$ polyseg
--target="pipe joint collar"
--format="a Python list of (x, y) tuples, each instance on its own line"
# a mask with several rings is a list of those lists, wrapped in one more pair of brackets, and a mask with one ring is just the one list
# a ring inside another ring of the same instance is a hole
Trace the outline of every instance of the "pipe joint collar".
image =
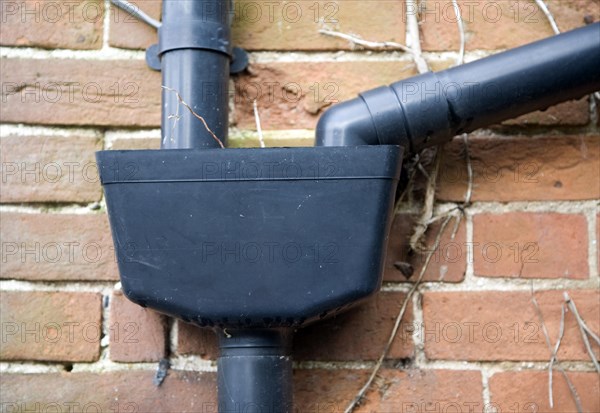
[(384, 86), (364, 92), (359, 95), (365, 103), (369, 111), (377, 136), (378, 143), (384, 145), (399, 145), (404, 147), (408, 147), (410, 143), (408, 132), (405, 126), (403, 110), (393, 90), (388, 86)]
[(214, 51), (232, 57), (232, 48), (230, 38), (230, 25), (211, 21), (201, 20), (183, 20), (175, 24), (169, 25), (163, 24), (159, 30), (159, 48), (158, 52), (159, 56), (170, 51), (180, 49), (200, 49)]

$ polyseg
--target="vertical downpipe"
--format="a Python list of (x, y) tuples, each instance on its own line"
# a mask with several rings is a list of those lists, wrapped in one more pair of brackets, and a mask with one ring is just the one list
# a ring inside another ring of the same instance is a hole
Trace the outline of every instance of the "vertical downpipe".
[(200, 120), (179, 102), (175, 90), (182, 98), (199, 116), (203, 117), (208, 126), (221, 141), (226, 144), (228, 128), (228, 86), (231, 49), (230, 30), (230, 0), (163, 0), (162, 25), (159, 32), (159, 53), (161, 57), (162, 85), (168, 88), (162, 90), (162, 117), (161, 121), (162, 137), (161, 149), (217, 148), (221, 146), (206, 129)]
[(223, 331), (218, 332), (220, 352), (217, 371), (218, 383), (218, 413), (293, 413), (292, 379), (291, 336), (290, 331), (251, 329), (249, 330), (233, 330), (227, 333)]

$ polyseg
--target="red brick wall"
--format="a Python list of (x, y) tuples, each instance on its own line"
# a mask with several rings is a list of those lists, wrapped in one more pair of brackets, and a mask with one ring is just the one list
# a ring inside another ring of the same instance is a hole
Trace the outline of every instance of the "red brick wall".
[[(215, 338), (210, 333), (131, 304), (115, 285), (118, 277), (102, 193), (96, 174), (93, 152), (102, 149), (158, 148), (160, 132), (160, 76), (146, 67), (142, 49), (157, 40), (154, 31), (100, 0), (68, 1), (0, 0), (2, 21), (0, 27), (2, 102), (0, 140), (2, 169), (0, 221), (2, 255), (0, 272), (1, 344), (1, 412), (49, 411), (178, 412), (215, 412)], [(562, 374), (554, 372), (554, 410), (549, 407), (547, 366), (551, 356), (530, 293), (532, 283), (552, 344), (557, 341), (565, 290), (591, 329), (599, 333), (600, 137), (597, 114), (589, 97), (516, 119), (469, 136), (468, 147), (474, 175), (472, 200), (453, 238), (446, 232), (409, 307), (381, 372), (357, 412), (491, 412), (494, 406), (505, 412), (576, 412), (576, 405)], [(354, 49), (348, 42), (318, 34), (323, 25), (375, 41), (406, 42), (406, 8), (401, 0), (267, 2), (239, 0), (234, 21), (234, 42), (251, 52), (249, 72), (232, 80), (230, 147), (258, 146), (251, 101), (256, 96), (268, 146), (310, 146), (317, 118), (332, 103), (353, 97), (357, 92), (416, 74), (412, 58), (399, 52), (371, 52)], [(416, 276), (409, 279), (393, 266), (398, 260), (410, 263), (418, 274), (426, 256), (409, 253), (408, 240), (423, 197), (423, 177), (419, 172), (415, 189), (398, 208), (389, 246), (383, 291), (368, 303), (341, 316), (299, 331), (295, 340), (295, 399), (299, 412), (342, 412), (366, 381), (389, 336), (400, 307)], [(459, 0), (467, 32), (467, 60), (552, 35), (552, 30), (533, 0)], [(600, 412), (600, 385), (572, 312), (565, 314), (564, 336), (558, 357), (586, 412)], [(424, 55), (434, 70), (450, 67), (456, 59), (459, 38), (449, 1), (428, 0), (421, 26)], [(463, 139), (456, 139), (446, 147), (437, 190), (437, 210), (444, 211), (462, 203), (468, 183)], [(584, 16), (600, 19), (600, 6), (596, 0), (552, 0), (547, 2), (562, 31), (584, 25)], [(173, 368), (160, 388), (152, 383), (159, 359), (169, 358)], [(160, 18), (160, 1), (137, 1), (153, 17)], [(426, 237), (433, 246), (438, 225), (433, 225)]]

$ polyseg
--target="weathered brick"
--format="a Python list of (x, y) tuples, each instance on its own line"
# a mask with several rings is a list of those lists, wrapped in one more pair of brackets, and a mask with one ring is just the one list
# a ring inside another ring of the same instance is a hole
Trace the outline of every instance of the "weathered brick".
[[(333, 104), (357, 97), (358, 93), (414, 76), (416, 72), (414, 63), (401, 61), (379, 61), (375, 62), (363, 61), (335, 62), (280, 62), (251, 64), (249, 72), (236, 78), (235, 87), (235, 104), (234, 121), (237, 126), (243, 129), (255, 129), (255, 121), (252, 100), (257, 99), (261, 123), (264, 129), (312, 129), (323, 112)], [(547, 113), (540, 115), (532, 115), (518, 122), (534, 125), (556, 124), (554, 119), (570, 119), (573, 111), (583, 112), (576, 124), (585, 124), (588, 110), (579, 103), (574, 110), (571, 104), (552, 107)], [(433, 70), (443, 70), (450, 65), (451, 61), (441, 61), (431, 65)]]
[[(372, 299), (350, 310), (335, 317), (298, 330), (294, 338), (294, 358), (298, 360), (324, 360), (333, 361), (376, 360), (380, 355), (388, 340), (400, 308), (405, 298), (405, 294), (394, 292), (380, 292)], [(398, 334), (387, 356), (392, 359), (411, 358), (414, 351), (412, 339)], [(412, 325), (413, 316), (410, 304), (403, 319), (402, 327)]]
[(144, 362), (157, 361), (166, 356), (166, 342), (168, 338), (167, 321), (166, 317), (154, 311), (144, 308), (129, 301), (120, 291), (113, 293), (110, 306), (110, 360), (121, 362)]
[(3, 376), (3, 402), (8, 412), (15, 412), (34, 411), (51, 411), (144, 412), (151, 413), (189, 412), (216, 413), (216, 377), (214, 373), (206, 373), (175, 371), (170, 371), (160, 387), (153, 385), (154, 371), (118, 371), (120, 372), (102, 373), (19, 374)]
[[(319, 29), (326, 28), (356, 34), (371, 41), (392, 41), (405, 43), (405, 20), (403, 16), (403, 3), (391, 0), (380, 0), (367, 2), (356, 0), (334, 1), (307, 1), (291, 2), (260, 0), (243, 0), (233, 3), (232, 18), (232, 42), (236, 46), (251, 50), (350, 50), (353, 45), (348, 41), (319, 34)], [(156, 32), (145, 24), (132, 19), (122, 11), (118, 11), (111, 22), (110, 33), (110, 44), (114, 46), (139, 49), (157, 42)], [(141, 9), (153, 17), (158, 19), (162, 2), (145, 0), (137, 2)], [(371, 23), (377, 21), (377, 26)]]
[[(214, 373), (171, 371), (159, 388), (152, 383), (154, 371), (124, 371), (106, 373), (18, 374), (6, 374), (3, 386), (3, 403), (18, 410), (24, 407), (31, 410), (35, 408), (42, 411), (58, 406), (65, 410), (68, 406), (106, 411), (110, 410), (148, 412), (193, 412), (216, 413), (216, 377)], [(472, 371), (430, 370), (411, 370), (406, 372), (384, 369), (358, 409), (357, 413), (378, 412), (390, 412), (435, 411), (454, 411), (457, 407), (464, 411), (482, 412), (483, 408), (481, 377), (479, 372)], [(305, 412), (343, 411), (354, 397), (369, 375), (369, 370), (332, 370), (310, 369), (294, 371), (294, 402), (296, 411)]]
[(596, 214), (596, 234), (595, 247), (597, 255), (597, 265), (599, 269), (600, 267), (600, 214)]
[[(390, 239), (388, 243), (384, 280), (398, 282), (415, 281), (420, 273), (429, 252), (434, 246), (441, 223), (432, 224), (425, 237), (426, 250), (422, 253), (415, 253), (410, 251), (409, 240), (414, 228), (417, 216), (413, 214), (402, 213), (395, 215), (390, 234)], [(440, 240), (438, 248), (433, 254), (422, 280), (425, 281), (461, 282), (464, 278), (467, 260), (467, 245), (465, 235), (466, 220), (462, 219), (455, 235), (452, 239), (453, 230), (457, 219), (453, 218), (449, 223)], [(408, 264), (412, 270), (412, 275), (407, 276), (394, 265), (398, 262)]]
[(99, 138), (92, 136), (74, 136), (70, 137), (50, 136), (8, 136), (0, 139), (2, 178), (0, 189), (0, 203), (37, 202), (67, 202), (86, 203), (100, 200), (101, 192), (94, 156), (95, 151), (102, 149), (102, 143)]
[(61, 2), (55, 2), (39, 0), (30, 0), (20, 1), (2, 0), (0, 4), (2, 20), (0, 27), (0, 46), (20, 46), (50, 48), (89, 49), (98, 49), (102, 47), (104, 8), (103, 2), (99, 0), (80, 0)]
[[(472, 201), (494, 201), (577, 200), (596, 199), (600, 197), (600, 136), (590, 136), (514, 137), (473, 135), (468, 138), (468, 146), (473, 172)], [(444, 160), (440, 172), (437, 196), (440, 200), (459, 201), (464, 200), (468, 179), (464, 143), (463, 139), (456, 138), (446, 148)]]
[[(420, 326), (414, 331), (424, 339), (426, 356), (430, 359), (485, 361), (527, 360), (538, 361), (548, 361), (551, 357), (535, 310), (530, 292), (521, 292), (481, 291), (479, 292), (425, 292), (423, 298), (424, 326)], [(563, 291), (537, 291), (535, 295), (544, 319), (550, 338), (554, 344), (558, 336), (563, 298)], [(559, 360), (589, 360), (576, 320), (572, 313), (568, 312), (565, 317), (565, 332), (558, 355)], [(597, 333), (600, 329), (600, 292), (593, 290), (569, 291), (569, 295), (577, 305), (578, 311), (589, 327)]]
[[(68, 124), (79, 125), (155, 127), (160, 125), (160, 74), (147, 68), (143, 61), (133, 60), (96, 61), (47, 59), (3, 59), (0, 63), (2, 71), (3, 94), (0, 114), (5, 122), (62, 125)], [(359, 92), (411, 76), (416, 73), (413, 62), (393, 61), (331, 61), (327, 62), (276, 62), (265, 64), (251, 64), (249, 73), (236, 77), (234, 94), (235, 108), (232, 119), (241, 128), (255, 129), (255, 122), (252, 101), (257, 98), (263, 129), (313, 129), (321, 112), (332, 104), (356, 97)], [(447, 63), (441, 62), (434, 68), (439, 69), (446, 67)]]
[[(0, 113), (5, 122), (115, 126), (160, 126), (160, 74), (147, 68), (143, 61), (100, 61), (21, 59), (3, 59), (0, 63), (2, 68), (4, 95)], [(285, 129), (312, 128), (316, 123), (320, 111), (329, 104), (356, 96), (358, 92), (415, 74), (413, 62), (376, 62), (320, 62), (255, 64), (251, 66), (252, 75), (247, 74), (236, 78), (235, 96), (236, 106), (235, 116), (240, 127), (256, 128), (251, 102), (257, 97), (264, 129)]]
[[(376, 2), (344, 1), (295, 2), (292, 6), (282, 2), (244, 0), (234, 3), (233, 20), (233, 44), (250, 50), (348, 50), (353, 47), (349, 42), (319, 34), (319, 29), (327, 28), (358, 35), (367, 40), (405, 42), (405, 25), (407, 13), (415, 13), (403, 3), (385, 0)], [(550, 36), (554, 33), (540, 9), (532, 2), (523, 0), (512, 2), (483, 0), (479, 1), (459, 0), (467, 36), (467, 50), (498, 50), (514, 47)], [(425, 50), (438, 51), (457, 50), (459, 46), (459, 36), (451, 0), (431, 0), (421, 15), (422, 38)], [(122, 10), (111, 13), (110, 42), (112, 46), (138, 49), (147, 47), (157, 41), (156, 32), (145, 24), (129, 17)], [(584, 15), (598, 16), (600, 8), (595, 0), (577, 0), (561, 1), (556, 0), (547, 2), (561, 29), (565, 31), (582, 26)], [(161, 1), (137, 1), (140, 8), (156, 19), (160, 16)], [(371, 21), (378, 21), (376, 26)]]
[(5, 360), (73, 361), (80, 362), (90, 362), (98, 359), (100, 353), (101, 327), (101, 295), (93, 293), (41, 292), (10, 292), (2, 291), (0, 295), (0, 313), (2, 329), (2, 346), (0, 346), (0, 359)]
[(178, 332), (177, 339), (177, 353), (185, 355), (193, 354), (209, 360), (216, 360), (219, 354), (217, 339), (215, 332), (209, 329), (201, 328), (181, 321), (177, 321), (177, 326)]
[(302, 1), (294, 3), (244, 0), (234, 5), (233, 36), (234, 44), (252, 50), (348, 50), (354, 46), (347, 41), (325, 36), (319, 33), (319, 29), (326, 28), (352, 33), (373, 41), (391, 41), (405, 43), (405, 22), (403, 18), (403, 3), (391, 0), (381, 0), (366, 2), (358, 0), (342, 1)]
[(160, 73), (150, 70), (143, 61), (127, 60), (102, 61), (71, 59), (4, 59), (0, 62), (3, 92), (0, 113), (4, 122), (15, 123), (35, 123), (57, 125), (144, 126), (156, 126), (160, 124)]
[[(361, 403), (354, 411), (358, 413), (383, 412), (403, 413), (432, 411), (439, 412), (449, 411), (478, 412), (483, 411), (481, 374), (475, 371), (445, 370), (413, 370), (403, 371), (395, 369), (383, 369)], [(302, 412), (343, 412), (366, 381), (369, 371), (361, 370), (314, 370), (299, 370), (295, 372), (295, 406)]]
[[(562, 374), (555, 370), (553, 380), (553, 395), (554, 407), (550, 408), (548, 396), (548, 371), (538, 371), (503, 372), (495, 374), (489, 379), (491, 403), (503, 411), (517, 410), (522, 411), (551, 412), (577, 412), (577, 408), (565, 379)], [(581, 402), (583, 411), (590, 412), (600, 412), (599, 377), (595, 372), (566, 372), (575, 387)]]
[[(129, 13), (111, 4), (110, 9), (111, 20), (109, 31), (109, 44), (115, 47), (133, 49), (144, 49), (153, 44), (158, 43), (158, 37), (156, 29), (130, 15)], [(150, 0), (138, 0), (133, 4), (152, 18), (160, 21), (161, 15), (162, 1)]]
[(417, 74), (413, 62), (384, 61), (374, 62), (363, 61), (351, 62), (339, 62), (282, 62), (250, 65), (250, 73), (239, 77), (236, 83), (235, 110), (235, 119), (238, 127), (254, 129), (255, 123), (252, 101), (257, 98), (263, 129), (307, 129), (314, 128), (322, 110), (332, 104), (356, 97), (359, 92)]
[[(373, 360), (378, 358), (388, 339), (400, 307), (406, 295), (399, 293), (381, 292), (373, 299), (335, 317), (298, 330), (294, 337), (294, 350), (293, 355), (296, 360), (319, 360), (336, 361)], [(218, 349), (215, 335), (211, 330), (202, 329), (180, 322), (178, 326), (178, 352), (182, 354), (197, 354), (207, 359), (216, 359), (218, 355)], [(412, 339), (409, 334), (408, 340), (405, 336), (398, 336), (390, 350), (389, 357), (393, 359), (410, 358), (414, 352)], [(403, 320), (403, 326), (412, 326), (412, 312), (410, 304)]]
[(502, 125), (515, 126), (528, 126), (532, 125), (549, 126), (585, 126), (590, 122), (589, 99), (590, 98), (586, 97), (578, 100), (569, 101), (553, 106), (543, 111), (538, 111), (523, 115), (517, 118), (505, 121)]
[(476, 275), (488, 277), (545, 278), (557, 278), (584, 279), (589, 277), (588, 258), (588, 244), (587, 221), (584, 215), (552, 213), (513, 212), (501, 214), (476, 214), (473, 218), (473, 249), (474, 271)]
[[(544, 14), (534, 2), (525, 0), (509, 1), (479, 0), (480, 1), (458, 0), (466, 32), (466, 50), (498, 50), (512, 48), (550, 36), (554, 34)], [(426, 9), (421, 14), (421, 21), (423, 48), (430, 51), (458, 50), (459, 46), (459, 35), (454, 11), (451, 0), (433, 0), (426, 3)], [(595, 0), (550, 0), (546, 2), (556, 19), (559, 27), (564, 32), (584, 25), (584, 16), (589, 15), (598, 17), (600, 11), (600, 7)]]
[(0, 269), (0, 279), (47, 280), (51, 281), (66, 280), (116, 280), (118, 276), (116, 260), (107, 218), (105, 214), (48, 214), (0, 212), (0, 230), (2, 241), (2, 265)]

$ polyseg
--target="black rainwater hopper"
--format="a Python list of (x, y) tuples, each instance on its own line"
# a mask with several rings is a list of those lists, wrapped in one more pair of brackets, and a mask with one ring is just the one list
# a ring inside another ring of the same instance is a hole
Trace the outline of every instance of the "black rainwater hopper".
[[(359, 98), (330, 108), (317, 128), (317, 148), (215, 149), (215, 140), (204, 133), (203, 125), (190, 119), (172, 141), (163, 141), (162, 150), (126, 151), (101, 151), (96, 154), (105, 195), (124, 294), (136, 303), (218, 332), (221, 353), (218, 362), (218, 396), (220, 413), (248, 412), (283, 413), (292, 412), (290, 337), (294, 329), (335, 314), (374, 294), (380, 286), (396, 185), (405, 148), (414, 150), (448, 140), (456, 133), (465, 132), (565, 100), (577, 98), (599, 89), (600, 28), (598, 24), (437, 74), (413, 78), (409, 96), (401, 96), (402, 83), (364, 93)], [(224, 86), (227, 82), (227, 66), (236, 60), (229, 48), (228, 28), (221, 16), (208, 18), (200, 4), (213, 4), (220, 10), (229, 10), (225, 1), (164, 1), (158, 53), (148, 59), (153, 67), (160, 59), (165, 85), (180, 92), (223, 142), (227, 132), (227, 101), (220, 95), (210, 99), (198, 93), (205, 81)], [(501, 98), (476, 87), (468, 97), (458, 99), (442, 86), (466, 81), (502, 86)], [(167, 130), (168, 111), (176, 96), (163, 93), (163, 139)], [(443, 93), (422, 93), (439, 84)], [(176, 37), (169, 30), (182, 31)]]

